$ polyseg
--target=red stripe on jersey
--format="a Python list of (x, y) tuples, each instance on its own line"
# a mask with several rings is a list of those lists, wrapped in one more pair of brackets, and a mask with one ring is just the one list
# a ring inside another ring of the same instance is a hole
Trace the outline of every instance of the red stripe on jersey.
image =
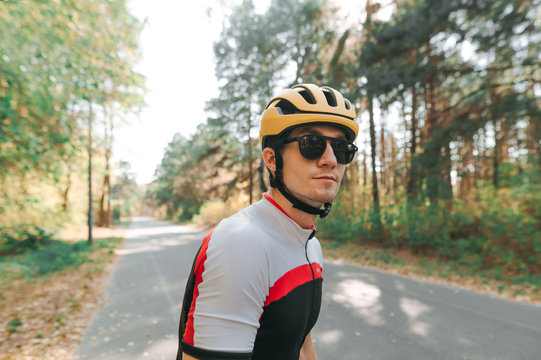
[(288, 272), (276, 281), (273, 286), (269, 290), (269, 294), (265, 301), (264, 306), (268, 306), (269, 304), (282, 298), (296, 288), (314, 279), (322, 278), (322, 269), (320, 265), (314, 262), (312, 265), (314, 276), (312, 278), (312, 271), (309, 264), (306, 264), (293, 269)]
[(196, 301), (199, 294), (198, 287), (202, 280), (202, 275), (205, 269), (204, 264), (207, 258), (207, 254), (206, 254), (211, 236), (213, 231), (211, 231), (203, 240), (202, 246), (197, 258), (195, 267), (194, 271), (195, 277), (195, 282), (192, 301), (185, 330), (183, 339), (188, 345), (194, 346), (194, 320), (193, 313), (194, 315)]
[[(263, 196), (270, 202), (279, 210), (283, 213), (288, 217), (294, 221), (284, 209), (273, 199), (266, 193), (263, 193)], [(311, 230), (315, 230), (315, 226), (312, 224), (310, 228)]]
[(288, 217), (293, 220), (279, 204), (266, 193), (263, 193), (263, 196), (270, 202), (279, 210), (283, 213)]

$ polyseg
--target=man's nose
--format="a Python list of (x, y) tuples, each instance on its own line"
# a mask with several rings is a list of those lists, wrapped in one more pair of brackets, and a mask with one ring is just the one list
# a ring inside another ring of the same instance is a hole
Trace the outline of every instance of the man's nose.
[(337, 165), (337, 160), (331, 145), (330, 141), (326, 141), (326, 147), (325, 151), (321, 157), (318, 162), (320, 165), (324, 165), (331, 166), (333, 167)]

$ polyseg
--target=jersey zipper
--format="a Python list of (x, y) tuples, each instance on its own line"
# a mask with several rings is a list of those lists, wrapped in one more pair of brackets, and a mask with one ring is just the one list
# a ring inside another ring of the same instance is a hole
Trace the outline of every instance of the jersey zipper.
[(312, 230), (312, 232), (305, 243), (305, 256), (308, 263), (310, 267), (312, 273), (312, 277), (314, 281), (315, 280), (315, 276), (313, 268), (310, 260), (308, 256), (307, 249), (308, 242), (315, 236), (315, 230)]
[[(312, 325), (312, 328), (314, 324), (311, 324), (313, 321), (312, 319), (314, 311), (314, 304), (316, 296), (315, 291), (316, 293), (315, 277), (314, 270), (311, 262), (308, 256), (307, 248), (308, 244), (308, 243), (315, 235), (316, 230), (312, 230), (312, 232), (305, 243), (305, 256), (312, 273), (312, 299), (310, 309), (309, 319), (310, 323), (308, 323)], [(309, 332), (308, 330), (305, 336), (307, 336)]]

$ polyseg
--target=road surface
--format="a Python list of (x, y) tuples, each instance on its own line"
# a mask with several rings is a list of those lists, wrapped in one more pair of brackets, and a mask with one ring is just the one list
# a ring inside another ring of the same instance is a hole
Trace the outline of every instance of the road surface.
[[(324, 290), (321, 314), (312, 334), (319, 360), (399, 359), (432, 360), (541, 360), (541, 306), (518, 303), (441, 285), (413, 280), (406, 277), (327, 260), (324, 267)], [(158, 359), (174, 359), (176, 353), (179, 310), (187, 277), (195, 254), (205, 234), (180, 226), (147, 218), (135, 218), (127, 234), (127, 238), (117, 257), (115, 268), (110, 280), (106, 303), (93, 317), (77, 353), (78, 359), (113, 359), (117, 360)]]

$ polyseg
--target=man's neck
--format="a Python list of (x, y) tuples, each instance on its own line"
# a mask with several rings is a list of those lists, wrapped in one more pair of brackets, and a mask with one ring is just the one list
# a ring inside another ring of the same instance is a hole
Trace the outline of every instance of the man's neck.
[(293, 207), (292, 203), (283, 196), (279, 190), (275, 188), (271, 188), (268, 194), (298, 225), (305, 229), (310, 229), (314, 223), (316, 215), (307, 213)]

